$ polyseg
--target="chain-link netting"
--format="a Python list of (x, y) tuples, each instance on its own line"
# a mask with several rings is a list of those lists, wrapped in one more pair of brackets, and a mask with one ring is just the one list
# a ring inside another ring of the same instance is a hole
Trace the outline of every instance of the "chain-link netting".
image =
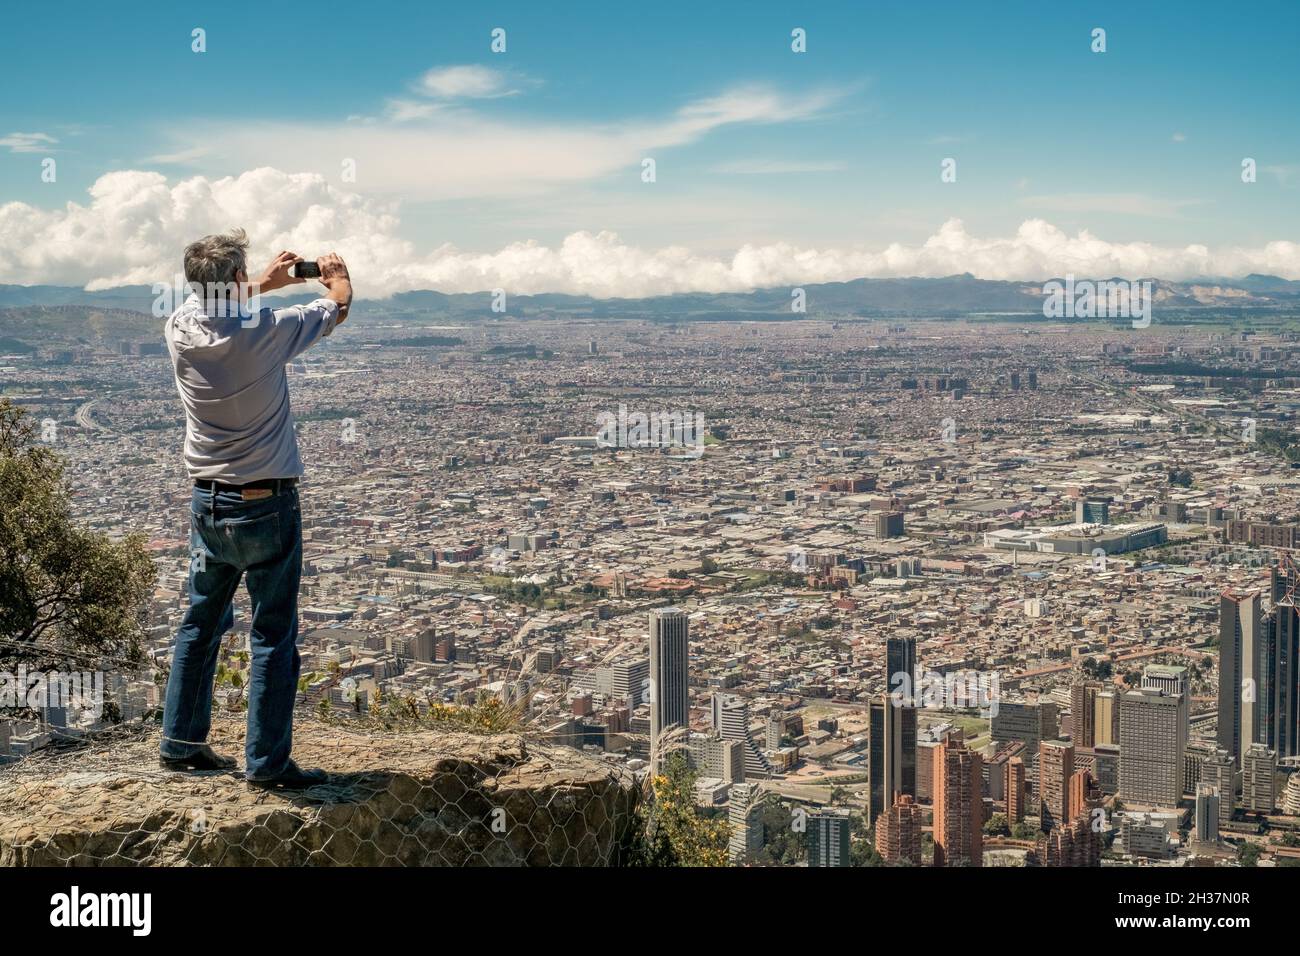
[[(301, 766), (318, 766), (329, 772), (329, 782), (299, 791), (251, 789), (238, 772), (180, 773), (159, 767), (157, 727), (136, 726), (55, 744), (0, 770), (0, 865), (111, 865), (596, 866), (623, 864), (635, 831), (639, 790), (628, 770), (561, 745), (534, 740), (523, 734), (477, 734), (456, 730), (396, 730), (299, 713), (295, 727), (294, 757)], [(243, 755), (243, 715), (216, 716), (209, 741), (220, 754)]]

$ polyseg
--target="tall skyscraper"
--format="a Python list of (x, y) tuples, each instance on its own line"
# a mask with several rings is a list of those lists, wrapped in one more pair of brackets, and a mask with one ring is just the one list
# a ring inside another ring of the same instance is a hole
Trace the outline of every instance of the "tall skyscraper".
[(1112, 690), (1099, 692), (1096, 696), (1093, 726), (1093, 748), (1101, 745), (1114, 746), (1118, 744), (1119, 704), (1120, 697)]
[[(916, 685), (917, 671), (916, 637), (910, 636), (887, 637), (886, 646), (886, 692), (892, 692), (906, 688), (906, 692), (909, 697), (908, 703), (915, 704), (919, 691)], [(897, 675), (906, 675), (906, 683), (899, 685)]]
[(917, 710), (914, 706), (896, 704), (894, 699), (888, 695), (881, 695), (870, 702), (869, 709), (869, 733), (868, 780), (870, 795), (870, 823), (888, 809), (900, 794), (916, 795), (917, 729)]
[(1264, 655), (1269, 667), (1271, 689), (1267, 696), (1269, 712), (1267, 723), (1271, 730), (1268, 735), (1256, 739), (1277, 751), (1279, 757), (1300, 756), (1300, 570), (1293, 562), (1289, 553), (1284, 553), (1281, 562), (1271, 570), (1271, 594), (1273, 603), (1272, 628)]
[(1023, 760), (1019, 757), (1011, 757), (1006, 764), (1006, 776), (1005, 789), (1006, 813), (1008, 824), (1014, 824), (1024, 821), (1026, 796), (1025, 790), (1026, 782), (1026, 770)]
[(875, 844), (877, 852), (887, 863), (919, 866), (922, 862), (922, 833), (924, 821), (924, 813), (911, 795), (903, 794), (878, 820), (875, 827)]
[(1249, 745), (1258, 740), (1267, 741), (1269, 735), (1261, 711), (1272, 707), (1261, 708), (1261, 701), (1270, 695), (1262, 659), (1263, 644), (1263, 629), (1273, 623), (1261, 616), (1261, 594), (1257, 591), (1242, 593), (1224, 591), (1220, 600), (1220, 632), (1217, 736), (1219, 745), (1238, 760)]
[(1098, 696), (1102, 691), (1103, 685), (1096, 681), (1077, 680), (1071, 687), (1071, 740), (1077, 748), (1091, 749), (1096, 744), (1096, 704)]
[(983, 809), (981, 790), (982, 778), (982, 760), (979, 754), (965, 748), (963, 743), (949, 739), (940, 744), (934, 760), (934, 803), (933, 818), (934, 866), (982, 866), (982, 843)]
[(1070, 743), (1059, 740), (1046, 740), (1041, 742), (1039, 752), (1037, 802), (1040, 819), (1040, 829), (1046, 832), (1057, 826), (1069, 822), (1071, 818), (1069, 801), (1070, 791), (1070, 779), (1074, 772), (1075, 747)]
[(685, 729), (689, 727), (689, 699), (688, 676), (689, 642), (689, 618), (683, 610), (673, 608), (651, 610), (649, 617), (650, 695), (650, 727), (652, 766), (657, 769), (661, 756), (660, 749), (661, 735), (670, 728), (679, 727)]
[(1176, 807), (1182, 795), (1188, 722), (1186, 697), (1170, 696), (1159, 689), (1149, 688), (1124, 694), (1120, 709), (1120, 726), (1119, 795), (1125, 802), (1162, 807)]
[(808, 820), (807, 842), (809, 867), (847, 867), (851, 866), (850, 851), (850, 818), (848, 810), (824, 809), (811, 815)]

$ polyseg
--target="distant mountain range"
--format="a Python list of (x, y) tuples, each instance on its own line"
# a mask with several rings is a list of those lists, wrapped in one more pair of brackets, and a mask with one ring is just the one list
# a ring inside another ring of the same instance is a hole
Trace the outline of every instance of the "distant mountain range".
[[(804, 285), (809, 316), (827, 312), (868, 317), (955, 315), (1003, 312), (1041, 314), (1044, 282), (985, 280), (965, 274), (939, 278), (884, 278)], [(790, 286), (743, 293), (691, 293), (634, 299), (597, 299), (582, 295), (550, 294), (508, 296), (506, 314), (524, 317), (555, 313), (594, 318), (612, 318), (654, 315), (671, 318), (792, 318)], [(1155, 303), (1158, 308), (1195, 309), (1300, 309), (1300, 281), (1254, 274), (1241, 278), (1208, 278), (1179, 282), (1151, 278)], [(89, 292), (75, 287), (0, 285), (0, 309), (71, 306), (150, 313), (155, 296), (150, 287), (136, 286)], [(360, 299), (356, 311), (398, 317), (427, 317), (430, 313), (455, 318), (491, 317), (489, 292), (448, 294), (429, 290), (400, 293), (386, 299)]]

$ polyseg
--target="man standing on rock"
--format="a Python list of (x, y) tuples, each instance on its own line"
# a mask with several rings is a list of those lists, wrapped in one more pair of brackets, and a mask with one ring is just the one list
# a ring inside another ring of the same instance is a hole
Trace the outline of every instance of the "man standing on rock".
[(232, 599), (243, 576), (251, 599), (251, 658), (244, 776), (254, 786), (300, 788), (325, 781), (324, 771), (300, 769), (291, 758), (293, 710), (301, 661), (296, 647), (302, 544), (298, 481), (303, 472), (294, 431), (285, 365), (344, 322), (353, 296), (344, 260), (333, 253), (317, 260), (325, 295), (304, 305), (249, 311), (250, 297), (306, 281), (290, 273), (299, 256), (282, 251), (252, 284), (246, 270), (247, 237), (241, 229), (230, 234), (208, 236), (186, 247), (183, 264), (191, 295), (166, 321), (165, 336), (186, 418), (185, 461), (193, 486), (190, 521), (190, 606), (177, 634), (164, 707), (161, 765), (168, 770), (232, 770), (237, 762), (217, 754), (208, 744), (215, 673), (222, 635), (233, 625)]

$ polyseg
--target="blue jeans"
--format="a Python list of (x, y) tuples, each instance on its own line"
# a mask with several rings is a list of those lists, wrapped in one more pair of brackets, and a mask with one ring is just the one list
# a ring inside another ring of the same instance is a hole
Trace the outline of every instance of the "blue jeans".
[(297, 606), (302, 560), (302, 523), (297, 486), (288, 486), (259, 499), (246, 500), (238, 493), (194, 489), (191, 507), (190, 606), (177, 634), (164, 705), (162, 755), (171, 758), (189, 757), (206, 741), (210, 729), (214, 678), (223, 634), (233, 626), (232, 600), (244, 574), (251, 601), (251, 657), (245, 775), (250, 779), (274, 778), (286, 769), (292, 745), (292, 723), (300, 666), (297, 647), (298, 617)]

